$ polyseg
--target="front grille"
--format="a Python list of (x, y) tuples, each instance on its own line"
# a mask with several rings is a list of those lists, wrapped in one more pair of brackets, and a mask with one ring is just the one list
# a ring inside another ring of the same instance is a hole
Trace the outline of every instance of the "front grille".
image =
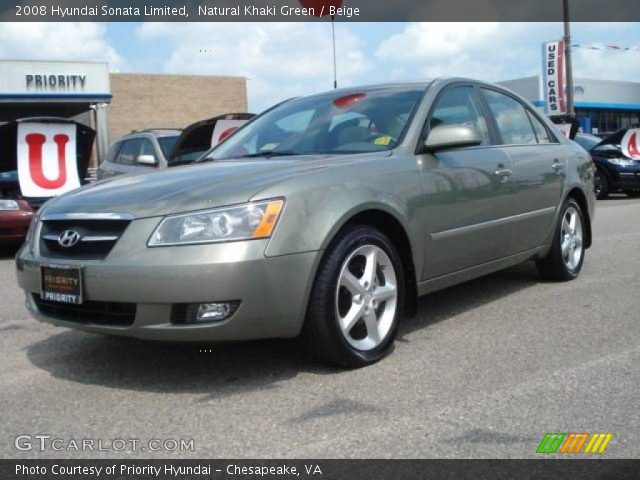
[[(43, 220), (40, 237), (40, 252), (42, 256), (52, 258), (89, 259), (102, 259), (107, 256), (130, 222), (129, 220), (87, 220)], [(61, 234), (69, 229), (80, 234), (80, 241), (70, 247), (62, 246), (58, 240)]]
[(33, 298), (39, 312), (44, 315), (61, 320), (83, 324), (123, 326), (131, 326), (135, 320), (136, 310), (136, 303), (131, 303), (87, 301), (80, 305), (60, 303), (43, 300), (39, 294), (33, 294)]

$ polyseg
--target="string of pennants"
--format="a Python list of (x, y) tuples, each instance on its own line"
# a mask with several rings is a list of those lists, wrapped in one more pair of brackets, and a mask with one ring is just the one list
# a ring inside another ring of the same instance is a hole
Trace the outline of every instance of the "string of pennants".
[(571, 47), (573, 48), (577, 48), (589, 50), (610, 51), (622, 52), (625, 51), (631, 51), (640, 52), (640, 45), (629, 47), (625, 47), (617, 45), (600, 45), (594, 44), (586, 45), (576, 44), (572, 44)]

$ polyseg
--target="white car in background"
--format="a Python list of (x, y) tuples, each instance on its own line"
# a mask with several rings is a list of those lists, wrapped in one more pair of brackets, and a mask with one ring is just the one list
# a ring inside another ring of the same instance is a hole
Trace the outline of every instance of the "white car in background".
[(245, 113), (232, 113), (218, 116), (192, 124), (183, 129), (158, 128), (132, 132), (118, 139), (111, 147), (106, 158), (100, 165), (97, 172), (97, 178), (101, 179), (120, 174), (145, 173), (154, 168), (161, 169), (190, 163), (196, 160), (205, 152), (228, 137), (240, 127), (253, 118), (255, 114)]

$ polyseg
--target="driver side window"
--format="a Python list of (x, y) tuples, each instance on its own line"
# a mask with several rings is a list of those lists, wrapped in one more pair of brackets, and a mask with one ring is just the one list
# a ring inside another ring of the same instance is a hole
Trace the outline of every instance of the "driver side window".
[(429, 118), (425, 127), (426, 133), (439, 126), (448, 125), (463, 125), (472, 127), (476, 129), (480, 135), (482, 140), (481, 145), (486, 145), (490, 144), (490, 138), (486, 122), (478, 101), (476, 95), (474, 88), (470, 86), (463, 86), (447, 89), (438, 99), (436, 105)]

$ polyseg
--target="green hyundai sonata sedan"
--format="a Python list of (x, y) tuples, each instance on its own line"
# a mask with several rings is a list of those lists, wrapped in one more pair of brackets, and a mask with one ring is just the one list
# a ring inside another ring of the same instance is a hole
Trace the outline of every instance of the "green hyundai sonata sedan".
[(416, 297), (526, 261), (535, 260), (542, 278), (563, 281), (577, 278), (591, 242), (591, 224), (594, 215), (593, 166), (587, 152), (567, 139), (526, 101), (502, 87), (465, 79), (440, 79), (428, 82), (351, 88), (286, 101), (256, 117), (195, 165), (101, 181), (53, 199), (41, 209), (16, 260), (18, 282), (26, 293), (26, 306), (36, 318), (58, 325), (87, 331), (156, 340), (205, 342), (303, 336), (318, 360), (348, 366), (363, 366), (378, 360), (391, 350), (400, 321), (416, 309)]

